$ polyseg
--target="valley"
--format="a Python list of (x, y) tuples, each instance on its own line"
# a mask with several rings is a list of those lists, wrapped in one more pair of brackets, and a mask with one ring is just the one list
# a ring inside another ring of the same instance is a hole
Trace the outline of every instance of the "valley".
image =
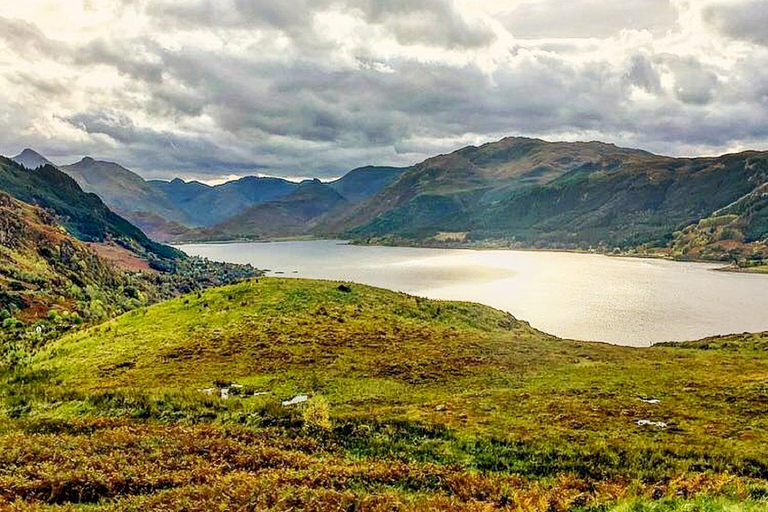
[[(297, 183), (275, 178), (249, 177), (212, 187), (201, 183), (147, 181), (119, 165), (87, 159), (75, 165), (60, 167), (87, 190), (99, 194), (107, 204), (159, 240), (179, 242), (239, 240), (266, 240), (289, 237), (342, 238), (369, 244), (451, 247), (582, 250), (643, 256), (656, 256), (693, 261), (722, 261), (746, 268), (759, 265), (768, 258), (765, 187), (768, 182), (768, 153), (753, 151), (707, 158), (672, 158), (598, 142), (548, 142), (537, 139), (513, 137), (435, 157), (408, 168), (361, 167), (330, 183), (313, 180)], [(18, 156), (42, 163), (46, 159), (30, 150)], [(443, 234), (456, 232), (458, 239)]]
[[(637, 323), (645, 310), (696, 319), (695, 310), (727, 309), (748, 299), (758, 312), (741, 305), (746, 320), (760, 319), (762, 276), (718, 274), (696, 264), (555, 253), (477, 251), (483, 258), (521, 258), (515, 267), (498, 261), (479, 266), (465, 260), (475, 251), (454, 251), (461, 262), (432, 268), (384, 251), (431, 251), (366, 245), (560, 249), (726, 262), (744, 271), (765, 266), (765, 154), (752, 152), (706, 159), (673, 159), (599, 143), (549, 143), (532, 139), (511, 138), (433, 158), (409, 168), (363, 167), (331, 182), (250, 177), (216, 186), (184, 181), (150, 182), (119, 165), (88, 158), (61, 168), (31, 150), (0, 162), (0, 349), (0, 511), (260, 510), (684, 512), (701, 511), (755, 512), (764, 509), (768, 488), (766, 409), (766, 332), (733, 334), (647, 346), (666, 325), (661, 316)], [(300, 268), (287, 252), (267, 265), (297, 278), (265, 277), (267, 259), (249, 247), (240, 259), (234, 245), (184, 245), (193, 256), (160, 241), (269, 240), (277, 238), (326, 238), (340, 235), (353, 239), (370, 260), (356, 266), (313, 251)], [(603, 299), (620, 307), (605, 317), (643, 348), (553, 336), (528, 323), (530, 317), (599, 323), (578, 287), (620, 293)], [(517, 292), (514, 314), (471, 302), (428, 299), (432, 283), (456, 284), (462, 271), (476, 286), (497, 287), (499, 298)], [(527, 288), (514, 279), (548, 273), (525, 258), (555, 258), (549, 277), (582, 309), (531, 311), (546, 286), (540, 279)], [(647, 290), (650, 301), (621, 317), (625, 290)], [(359, 284), (375, 273), (386, 288), (399, 278), (412, 294)], [(565, 261), (569, 258), (603, 258), (593, 270)], [(681, 288), (702, 302), (679, 310)], [(669, 300), (660, 300), (658, 282), (671, 279)], [(724, 282), (744, 278), (730, 293)]]

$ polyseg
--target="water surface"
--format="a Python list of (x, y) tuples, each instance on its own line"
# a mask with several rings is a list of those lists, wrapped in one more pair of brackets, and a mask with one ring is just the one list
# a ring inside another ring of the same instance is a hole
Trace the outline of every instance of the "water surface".
[(189, 254), (235, 263), (250, 263), (278, 275), (353, 281), (432, 298), (474, 301), (504, 310), (544, 331), (561, 337), (645, 347), (653, 342), (691, 340), (717, 334), (768, 330), (768, 276), (713, 271), (717, 264), (686, 263), (585, 254), (496, 250), (463, 250), (354, 246), (335, 241), (304, 241), (298, 242), (184, 245), (179, 247)]

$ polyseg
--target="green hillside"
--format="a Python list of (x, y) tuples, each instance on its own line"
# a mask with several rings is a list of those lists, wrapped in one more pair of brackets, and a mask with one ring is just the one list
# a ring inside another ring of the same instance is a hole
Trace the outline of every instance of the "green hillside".
[(147, 264), (123, 249), (125, 253), (144, 264), (141, 271), (128, 271), (99, 256), (93, 245), (83, 243), (69, 235), (50, 212), (19, 201), (0, 191), (0, 370), (7, 365), (13, 366), (47, 342), (74, 328), (103, 321), (127, 311), (194, 290), (230, 282), (239, 278), (258, 275), (258, 271), (249, 266), (213, 263), (199, 258), (187, 258), (175, 262), (173, 271), (163, 273), (151, 271)]
[(123, 218), (113, 212), (94, 194), (85, 193), (72, 178), (51, 165), (46, 165), (34, 170), (28, 169), (4, 157), (0, 157), (0, 190), (4, 191), (24, 202), (34, 204), (53, 211), (71, 234), (80, 240), (101, 242), (111, 239), (122, 243), (131, 249), (152, 258), (158, 258), (162, 260), (172, 260), (183, 258), (183, 253), (175, 249), (152, 241), (139, 229)]
[[(88, 505), (84, 510), (388, 510), (641, 511), (758, 511), (768, 507), (768, 431), (766, 424), (767, 335), (735, 336), (704, 344), (640, 349), (562, 340), (544, 334), (502, 312), (475, 304), (433, 301), (355, 284), (264, 278), (181, 298), (136, 311), (47, 345), (25, 366), (3, 376), (0, 428), (0, 498), (15, 503), (14, 510), (61, 510), (55, 506)], [(308, 401), (282, 404), (304, 394)]]
[(670, 158), (600, 143), (552, 143), (533, 139), (510, 138), (478, 147), (470, 147), (428, 160), (405, 171), (396, 181), (342, 214), (318, 220), (315, 234), (394, 243), (440, 243), (443, 233), (456, 233), (464, 243), (575, 249), (592, 247), (653, 250), (661, 248), (679, 255), (690, 241), (676, 234), (706, 218), (726, 214), (738, 217), (733, 226), (733, 243), (720, 244), (709, 239), (707, 249), (688, 247), (684, 252), (710, 259), (728, 259), (735, 254), (742, 259), (764, 255), (768, 236), (768, 211), (765, 207), (765, 187), (768, 182), (768, 153), (748, 152), (714, 158)]

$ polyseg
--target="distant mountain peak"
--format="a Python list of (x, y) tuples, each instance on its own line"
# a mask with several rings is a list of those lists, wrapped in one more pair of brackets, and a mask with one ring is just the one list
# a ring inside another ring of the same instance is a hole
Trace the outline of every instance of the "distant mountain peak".
[(18, 155), (10, 159), (15, 162), (29, 169), (36, 169), (45, 165), (55, 165), (42, 155), (30, 148), (26, 148)]

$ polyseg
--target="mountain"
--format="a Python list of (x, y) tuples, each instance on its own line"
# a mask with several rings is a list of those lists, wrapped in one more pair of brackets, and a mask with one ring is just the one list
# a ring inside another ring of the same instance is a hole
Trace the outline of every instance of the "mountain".
[(338, 179), (329, 183), (329, 185), (347, 199), (354, 202), (360, 201), (366, 199), (391, 183), (407, 170), (407, 168), (383, 167), (368, 166), (366, 167), (355, 169)]
[(184, 212), (190, 221), (189, 226), (211, 226), (241, 213), (248, 208), (289, 194), (297, 189), (299, 184), (278, 178), (247, 177), (215, 186), (206, 185), (195, 181), (187, 182), (177, 178), (170, 182), (158, 181), (148, 182), (151, 187), (163, 193), (174, 207)]
[(26, 148), (18, 155), (10, 159), (12, 160), (28, 169), (36, 169), (39, 167), (46, 165), (55, 165), (47, 159), (32, 149)]
[(188, 217), (171, 203), (165, 195), (154, 188), (138, 175), (116, 163), (100, 161), (87, 157), (76, 163), (59, 167), (62, 171), (70, 175), (85, 192), (95, 193), (113, 210), (139, 227), (154, 239), (163, 241), (173, 237), (167, 231), (169, 222), (184, 226), (188, 221)]
[(28, 169), (7, 158), (0, 157), (0, 189), (24, 202), (34, 204), (53, 211), (72, 235), (83, 241), (103, 242), (113, 240), (122, 244), (146, 257), (172, 260), (184, 257), (183, 253), (170, 247), (153, 242), (138, 228), (109, 209), (97, 195), (84, 192), (72, 178), (54, 166), (46, 165), (33, 170)]
[(280, 236), (295, 236), (310, 233), (314, 220), (320, 217), (344, 210), (351, 203), (331, 186), (316, 180), (307, 180), (298, 185), (295, 191), (281, 198), (256, 205), (229, 219), (197, 234), (195, 238), (202, 239), (210, 238), (217, 239), (258, 238)]
[(477, 147), (469, 147), (427, 160), (405, 171), (392, 183), (341, 216), (319, 219), (315, 228), (317, 234), (341, 234), (348, 237), (423, 242), (436, 241), (445, 233), (455, 233), (467, 241), (493, 240), (546, 247), (587, 247), (595, 245), (633, 247), (639, 244), (667, 244), (676, 231), (711, 215), (717, 210), (728, 207), (749, 216), (746, 241), (762, 240), (768, 233), (763, 195), (755, 192), (768, 181), (768, 153), (750, 152), (713, 158), (671, 158), (597, 142), (580, 143), (547, 142), (534, 139), (509, 138)]

